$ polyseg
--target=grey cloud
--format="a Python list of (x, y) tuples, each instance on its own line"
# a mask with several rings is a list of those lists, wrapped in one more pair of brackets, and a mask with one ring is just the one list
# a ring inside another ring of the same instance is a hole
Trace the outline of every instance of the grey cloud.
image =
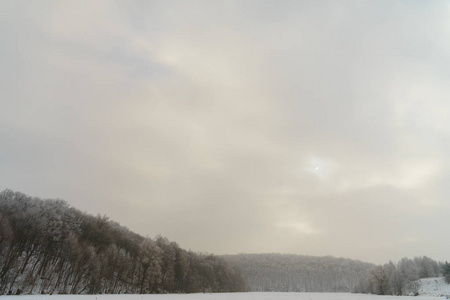
[(264, 2), (242, 1), (219, 3), (202, 2), (98, 2), (91, 4), (45, 1), (29, 6), (21, 2), (2, 2), (9, 16), (1, 19), (0, 35), (6, 43), (2, 49), (0, 135), (2, 142), (0, 180), (5, 186), (38, 196), (64, 198), (74, 206), (93, 213), (103, 213), (144, 235), (162, 234), (193, 250), (221, 253), (242, 252), (291, 252), (303, 254), (344, 256), (378, 262), (403, 256), (426, 255), (445, 260), (445, 242), (438, 240), (448, 226), (441, 214), (448, 212), (446, 179), (448, 174), (448, 73), (447, 10), (444, 3), (345, 1), (297, 2)]

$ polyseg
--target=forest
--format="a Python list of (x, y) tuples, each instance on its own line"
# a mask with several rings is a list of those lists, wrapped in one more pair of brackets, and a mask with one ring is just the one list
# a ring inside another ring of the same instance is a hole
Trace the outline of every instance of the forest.
[(428, 257), (402, 258), (397, 264), (391, 261), (383, 265), (377, 265), (344, 258), (337, 258), (329, 256), (323, 257), (272, 253), (274, 254), (243, 254), (222, 256), (229, 264), (239, 270), (247, 281), (252, 291), (267, 292), (340, 292), (363, 293), (382, 295), (418, 295), (420, 284), (419, 279), (424, 278), (437, 277), (444, 275), (450, 283), (450, 264), (437, 262)]
[(247, 281), (252, 291), (269, 292), (353, 292), (358, 284), (360, 279), (368, 276), (375, 265), (354, 260), (328, 256), (324, 257), (285, 254), (240, 254), (232, 255), (222, 256), (226, 261), (239, 270)]
[(413, 259), (403, 258), (396, 263), (392, 262), (377, 266), (371, 270), (368, 276), (361, 278), (354, 292), (382, 295), (412, 295), (416, 296), (419, 294), (420, 284), (419, 279), (424, 278), (438, 277), (442, 275), (446, 276), (446, 267), (448, 264), (437, 262), (426, 256), (416, 257)]
[(247, 284), (239, 272), (217, 256), (186, 251), (164, 237), (158, 236), (154, 239), (143, 237), (112, 221), (105, 216), (93, 216), (72, 207), (64, 200), (44, 200), (6, 189), (0, 195), (0, 294), (77, 294), (166, 293), (225, 292), (239, 292), (248, 290)]

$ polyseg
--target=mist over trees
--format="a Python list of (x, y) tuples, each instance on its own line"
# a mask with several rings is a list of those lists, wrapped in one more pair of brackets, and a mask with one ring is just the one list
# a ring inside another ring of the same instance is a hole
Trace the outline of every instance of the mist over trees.
[(441, 276), (445, 265), (437, 262), (428, 257), (424, 256), (422, 257), (415, 257), (414, 259), (402, 258), (399, 262), (395, 263), (391, 261), (381, 266), (377, 266), (371, 270), (369, 275), (361, 279), (354, 292), (375, 294), (382, 295), (418, 295), (420, 284), (419, 279), (424, 278), (436, 277)]
[(217, 256), (195, 253), (181, 249), (176, 243), (159, 236), (155, 239), (145, 238), (110, 220), (105, 216), (92, 216), (69, 206), (64, 200), (44, 200), (33, 198), (21, 193), (5, 190), (0, 195), (0, 294), (34, 294), (47, 293), (51, 294), (138, 293), (182, 293), (205, 292), (234, 292), (247, 290), (246, 284), (239, 272)]
[(332, 256), (322, 257), (279, 254), (240, 254), (220, 256), (234, 267), (238, 269), (247, 280), (251, 290), (264, 292), (268, 291), (279, 292), (353, 292), (358, 284), (360, 279), (368, 276), (375, 265), (354, 260), (331, 257)]

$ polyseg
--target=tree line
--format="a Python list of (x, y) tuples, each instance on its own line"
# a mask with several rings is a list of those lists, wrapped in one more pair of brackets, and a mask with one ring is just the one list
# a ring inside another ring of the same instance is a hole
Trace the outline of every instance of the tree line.
[(5, 190), (0, 195), (0, 294), (98, 294), (143, 293), (184, 293), (207, 292), (235, 292), (248, 290), (246, 283), (239, 272), (217, 256), (197, 253), (180, 248), (177, 244), (161, 236), (154, 239), (143, 237), (112, 221), (105, 216), (93, 216), (71, 207), (64, 200), (44, 200), (27, 196), (23, 193)]
[(419, 295), (420, 283), (419, 279), (423, 278), (438, 277), (442, 275), (445, 270), (445, 266), (450, 269), (446, 263), (446, 265), (435, 261), (428, 257), (424, 256), (422, 257), (416, 257), (413, 259), (403, 258), (396, 263), (391, 261), (383, 265), (377, 266), (370, 271), (369, 275), (361, 279), (357, 286), (355, 292), (362, 293), (368, 293), (382, 295)]
[(360, 279), (367, 277), (375, 265), (354, 260), (342, 258), (337, 258), (329, 256), (323, 257), (286, 254), (242, 254), (221, 256), (234, 267), (238, 269), (247, 280), (251, 291), (268, 292), (353, 292)]

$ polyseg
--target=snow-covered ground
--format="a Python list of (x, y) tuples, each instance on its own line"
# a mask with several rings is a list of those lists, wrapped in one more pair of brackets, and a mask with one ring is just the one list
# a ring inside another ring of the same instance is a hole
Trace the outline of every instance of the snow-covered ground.
[(436, 296), (434, 297), (445, 296), (449, 298), (450, 298), (450, 284), (446, 283), (443, 277), (439, 277), (437, 278), (431, 278), (421, 279), (421, 287), (419, 291), (419, 295)]
[(35, 295), (13, 296), (1, 296), (1, 300), (414, 300), (427, 300), (450, 299), (450, 285), (445, 282), (444, 278), (429, 278), (425, 279), (421, 279), (420, 297), (406, 296), (382, 296), (362, 294), (336, 293), (294, 293), (260, 292), (238, 293), (204, 294), (174, 294), (152, 295)]
[[(1, 296), (2, 300), (87, 300), (142, 300), (228, 300), (409, 300), (418, 300), (418, 297), (406, 296), (381, 296), (361, 294), (333, 293), (274, 293), (234, 293), (212, 294), (182, 294), (160, 295), (41, 295), (19, 296)], [(421, 296), (419, 300), (430, 300), (445, 299), (445, 297), (439, 298), (432, 296)]]

